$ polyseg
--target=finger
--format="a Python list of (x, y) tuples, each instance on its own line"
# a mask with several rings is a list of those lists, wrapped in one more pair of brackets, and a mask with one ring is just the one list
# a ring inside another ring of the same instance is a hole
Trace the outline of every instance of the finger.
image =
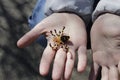
[(108, 76), (109, 72), (108, 68), (106, 66), (102, 66), (102, 74), (101, 72), (102, 76), (101, 80), (108, 80)]
[(52, 76), (53, 80), (61, 80), (59, 79), (63, 76), (64, 66), (65, 68), (65, 63), (67, 55), (65, 51), (61, 48), (57, 51), (55, 58), (53, 67), (53, 71)]
[(98, 64), (94, 62), (92, 65), (91, 70), (89, 76), (89, 80), (96, 80), (98, 72), (99, 66)]
[(44, 76), (45, 75), (47, 75), (49, 71), (50, 65), (52, 62), (54, 58), (55, 52), (56, 51), (52, 51), (54, 50), (48, 45), (44, 51), (41, 59), (40, 66), (39, 71), (40, 69), (40, 74)]
[(115, 66), (111, 66), (109, 72), (109, 80), (119, 80), (119, 75), (118, 68)]
[(26, 46), (33, 42), (36, 38), (38, 38), (44, 31), (45, 33), (44, 28), (45, 30), (45, 26), (49, 25), (44, 23), (40, 22), (42, 23), (38, 23), (32, 30), (27, 33), (21, 38), (18, 40), (17, 45), (17, 46), (21, 48)]
[(80, 46), (78, 50), (78, 67), (77, 68), (78, 72), (81, 72), (85, 70), (87, 61), (86, 50), (87, 52), (86, 47), (82, 46)]
[(120, 61), (118, 64), (118, 69), (120, 75)]
[(74, 69), (75, 56), (75, 51), (71, 50), (73, 51), (68, 50), (70, 51), (67, 53), (67, 57), (65, 69), (64, 78), (66, 80), (70, 80), (70, 78), (72, 73), (73, 67)]

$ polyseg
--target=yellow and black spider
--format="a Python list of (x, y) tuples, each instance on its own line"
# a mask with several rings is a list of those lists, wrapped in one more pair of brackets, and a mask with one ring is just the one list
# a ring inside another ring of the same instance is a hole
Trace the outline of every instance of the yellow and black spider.
[(66, 43), (69, 41), (70, 37), (70, 36), (65, 35), (64, 32), (65, 26), (63, 26), (63, 29), (61, 31), (57, 32), (55, 28), (54, 31), (55, 34), (53, 34), (53, 31), (50, 31), (51, 35), (53, 36), (52, 40), (54, 43), (52, 46), (51, 43), (49, 43), (50, 47), (54, 50), (59, 50), (57, 49), (62, 48), (67, 52), (69, 48), (68, 47)]

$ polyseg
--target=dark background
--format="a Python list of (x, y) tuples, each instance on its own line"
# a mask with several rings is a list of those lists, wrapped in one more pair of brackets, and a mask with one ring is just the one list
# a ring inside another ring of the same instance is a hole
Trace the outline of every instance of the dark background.
[[(39, 73), (39, 63), (42, 53), (44, 49), (44, 48), (37, 43), (35, 42), (29, 46), (25, 48), (21, 49), (16, 46), (16, 43), (19, 38), (23, 35), (30, 30), (28, 26), (28, 24), (27, 20), (28, 16), (30, 16), (35, 5), (36, 1), (37, 0), (0, 0), (0, 80), (50, 80), (50, 73), (48, 76), (44, 77), (42, 77)], [(90, 67), (88, 66), (87, 65), (86, 71), (82, 74), (78, 73), (76, 70), (77, 64), (75, 64), (75, 68), (74, 68), (71, 80), (87, 80), (89, 69), (90, 71)], [(91, 61), (90, 62), (90, 57), (89, 57), (88, 61), (88, 65), (90, 65)], [(89, 49), (88, 52), (88, 56), (90, 56), (90, 51)]]

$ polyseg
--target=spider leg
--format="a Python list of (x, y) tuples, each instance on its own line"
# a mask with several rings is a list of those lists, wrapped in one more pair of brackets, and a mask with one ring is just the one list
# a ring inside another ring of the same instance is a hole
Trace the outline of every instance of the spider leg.
[(62, 49), (67, 53), (69, 49), (69, 47), (65, 44), (60, 46), (62, 47), (60, 48), (64, 48)]
[(62, 36), (65, 28), (65, 26), (62, 27), (64, 28), (60, 31), (59, 32), (59, 36)]
[(53, 47), (50, 42), (49, 45), (53, 50)]
[(57, 33), (56, 29), (54, 29), (55, 34), (58, 36), (59, 36), (61, 35)]
[(69, 49), (69, 48), (66, 44), (65, 47), (67, 53)]
[(61, 32), (61, 34), (63, 34), (65, 27), (64, 25), (63, 28)]
[(59, 34), (61, 34), (61, 31), (59, 31)]
[(52, 36), (55, 36), (51, 30), (50, 32)]
[(55, 44), (52, 46), (50, 42), (49, 45), (53, 50), (57, 50), (58, 46), (59, 45)]
[(63, 31), (65, 28), (65, 26), (63, 26)]

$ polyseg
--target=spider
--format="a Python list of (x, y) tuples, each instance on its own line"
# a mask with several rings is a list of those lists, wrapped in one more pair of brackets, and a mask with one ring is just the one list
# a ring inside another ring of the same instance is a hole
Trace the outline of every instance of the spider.
[(59, 48), (63, 48), (67, 53), (69, 48), (70, 47), (68, 47), (66, 43), (67, 43), (70, 38), (70, 36), (65, 35), (64, 32), (65, 26), (63, 26), (63, 28), (60, 32), (59, 30), (59, 34), (56, 30), (55, 28), (54, 31), (55, 34), (54, 35), (52, 29), (50, 32), (53, 37), (52, 39), (53, 43), (54, 41), (53, 46), (50, 42), (49, 45), (53, 50), (58, 50)]

